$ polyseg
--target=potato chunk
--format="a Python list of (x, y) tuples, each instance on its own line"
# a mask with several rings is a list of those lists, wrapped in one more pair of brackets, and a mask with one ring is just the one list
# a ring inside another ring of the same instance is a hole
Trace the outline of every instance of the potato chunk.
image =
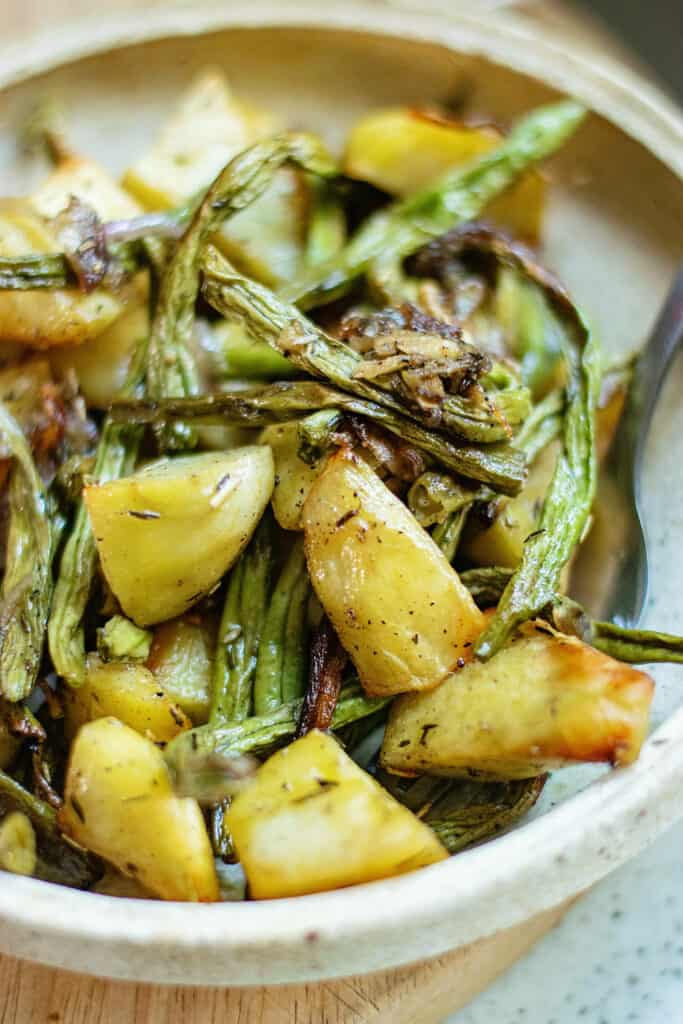
[[(424, 187), (446, 172), (468, 163), (496, 148), (502, 140), (501, 132), (492, 125), (473, 126), (449, 120), (429, 112), (404, 107), (372, 112), (358, 122), (349, 136), (344, 159), (345, 173), (402, 197)], [(535, 240), (539, 236), (545, 196), (545, 183), (541, 174), (533, 169), (488, 206), (485, 212), (486, 218), (530, 240)]]
[(315, 731), (271, 756), (259, 770), (253, 784), (236, 795), (226, 819), (249, 884), (251, 897), (261, 899), (294, 896), (337, 888), (397, 875), (447, 858), (447, 852), (429, 828), (385, 791), (379, 784), (353, 762), (332, 736)]
[(153, 673), (158, 685), (197, 725), (205, 723), (208, 719), (212, 687), (213, 661), (216, 641), (215, 623), (191, 621), (192, 615), (164, 623), (156, 628), (150, 653), (146, 665)]
[(157, 209), (181, 204), (210, 183), (221, 169), (239, 152), (258, 139), (273, 133), (278, 128), (274, 119), (239, 102), (221, 72), (208, 70), (195, 79), (181, 98), (175, 111), (165, 124), (150, 151), (129, 168), (123, 179), (123, 186), (146, 207)]
[(265, 427), (260, 436), (260, 442), (271, 446), (275, 467), (275, 483), (272, 498), (272, 507), (276, 520), (283, 529), (297, 531), (303, 530), (302, 513), (304, 504), (313, 485), (319, 476), (327, 460), (322, 458), (316, 465), (309, 465), (299, 457), (298, 420)]
[[(0, 336), (4, 342), (16, 342), (40, 349), (66, 344), (80, 344), (100, 334), (120, 315), (124, 307), (122, 299), (100, 287), (86, 296), (76, 286), (62, 289), (0, 290)], [(46, 223), (28, 203), (8, 202), (0, 203), (0, 256), (25, 256), (31, 253), (54, 253), (60, 250), (54, 234)]]
[(381, 754), (383, 766), (393, 772), (461, 776), (470, 776), (473, 772), (495, 779), (527, 778), (576, 762), (610, 762), (621, 766), (636, 760), (646, 734), (654, 683), (647, 674), (621, 663), (571, 637), (552, 635), (530, 624), (523, 635), (486, 662), (474, 661), (430, 693), (403, 696), (392, 707)]
[(525, 540), (536, 529), (546, 493), (550, 484), (562, 445), (558, 439), (545, 447), (531, 466), (528, 478), (521, 493), (511, 498), (499, 498), (495, 519), (489, 527), (473, 517), (467, 525), (461, 548), (462, 554), (476, 566), (497, 566), (516, 568), (521, 560)]
[[(96, 162), (78, 157), (72, 157), (60, 163), (26, 202), (8, 201), (0, 204), (0, 256), (20, 256), (36, 252), (48, 253), (60, 251), (61, 247), (50, 221), (67, 207), (72, 196), (88, 203), (103, 221), (134, 216), (141, 208), (122, 190)], [(116, 294), (102, 287), (86, 295), (75, 287), (56, 289), (0, 292), (0, 334), (5, 341), (15, 341), (41, 349), (68, 344), (81, 344), (98, 336), (121, 315), (126, 305), (129, 289)]]
[(278, 170), (263, 195), (252, 204), (225, 222), (215, 238), (216, 244), (247, 274), (271, 286), (277, 286), (292, 279), (299, 270), (302, 262), (309, 202), (309, 189), (301, 173), (294, 169), (285, 167)]
[(150, 625), (178, 616), (211, 590), (220, 580), (245, 547), (270, 498), (274, 479), (272, 454), (267, 446), (251, 446), (225, 453), (206, 453), (156, 461), (133, 475), (101, 485), (86, 486), (84, 493), (105, 577), (126, 614), (139, 625)]
[[(124, 186), (148, 208), (157, 209), (180, 205), (208, 186), (224, 166), (237, 154), (255, 142), (281, 129), (276, 117), (249, 106), (235, 97), (224, 77), (219, 72), (209, 71), (196, 78), (182, 97), (175, 112), (165, 125), (152, 149), (127, 171), (123, 180)], [(302, 175), (290, 168), (282, 168), (275, 175), (273, 181), (262, 196), (223, 225), (214, 240), (246, 273), (272, 285), (289, 279), (296, 273), (302, 257), (309, 190)]]
[(119, 318), (100, 334), (83, 345), (66, 345), (53, 348), (50, 352), (50, 362), (58, 377), (63, 378), (71, 371), (75, 372), (80, 390), (89, 405), (106, 409), (121, 392), (126, 382), (134, 352), (139, 341), (149, 333), (149, 306), (145, 298), (141, 301), (131, 298), (130, 304)]
[(31, 205), (44, 218), (54, 218), (68, 206), (73, 195), (93, 208), (102, 221), (132, 218), (141, 212), (141, 206), (112, 179), (106, 170), (94, 160), (73, 156), (61, 161), (31, 196)]
[(312, 488), (303, 509), (306, 556), (313, 586), (319, 599), (353, 661), (366, 691), (374, 696), (433, 688), (462, 660), (467, 660), (473, 640), (483, 629), (484, 618), (448, 561), (401, 501), (393, 495), (366, 463), (341, 451), (333, 457)]
[(64, 803), (59, 813), (59, 825), (64, 832), (82, 846), (100, 855), (123, 873), (164, 899), (191, 901), (216, 901), (219, 895), (213, 856), (201, 811), (195, 800), (174, 795), (168, 770), (161, 751), (149, 740), (114, 718), (108, 717), (87, 724), (81, 729), (72, 745), (67, 772)]
[(179, 733), (192, 727), (191, 721), (160, 687), (152, 672), (141, 665), (122, 662), (103, 662), (95, 656), (90, 656), (87, 661), (85, 683), (77, 688), (66, 687), (64, 693), (65, 726), (68, 737), (73, 737), (86, 722), (105, 717), (113, 716), (143, 735), (159, 742), (168, 742)]

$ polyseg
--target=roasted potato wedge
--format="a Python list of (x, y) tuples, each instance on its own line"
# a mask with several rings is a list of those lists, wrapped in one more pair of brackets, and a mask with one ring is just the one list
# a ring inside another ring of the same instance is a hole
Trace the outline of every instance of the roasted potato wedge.
[[(4, 342), (17, 342), (34, 348), (45, 349), (64, 344), (81, 344), (99, 335), (120, 316), (124, 308), (123, 298), (100, 288), (86, 295), (75, 287), (66, 289), (0, 290), (0, 336)], [(18, 201), (0, 201), (0, 256), (23, 256), (29, 253), (53, 253), (59, 251), (59, 246), (48, 224), (29, 204)]]
[(34, 875), (37, 865), (37, 847), (35, 831), (29, 817), (21, 812), (16, 811), (8, 814), (0, 820), (0, 869), (14, 874), (26, 876)]
[(303, 509), (306, 557), (314, 590), (351, 658), (368, 695), (379, 696), (435, 687), (458, 663), (468, 659), (473, 639), (483, 630), (484, 617), (444, 556), (408, 510), (363, 460), (341, 451), (332, 458), (311, 489)]
[(531, 466), (526, 484), (520, 494), (513, 498), (498, 498), (493, 524), (487, 525), (475, 515), (470, 517), (462, 540), (460, 549), (465, 558), (478, 566), (496, 566), (516, 568), (521, 560), (525, 540), (536, 529), (546, 493), (550, 484), (562, 443), (558, 440), (544, 448)]
[(267, 114), (249, 107), (236, 99), (223, 75), (216, 70), (207, 70), (195, 79), (181, 98), (175, 111), (164, 125), (150, 151), (130, 167), (124, 174), (123, 185), (145, 208), (156, 209), (179, 205), (206, 187), (233, 156), (258, 139), (274, 133), (278, 128), (277, 122)]
[(72, 744), (67, 773), (64, 803), (59, 813), (59, 823), (62, 830), (80, 845), (100, 855), (120, 871), (164, 899), (191, 901), (216, 901), (219, 895), (213, 856), (201, 811), (195, 800), (174, 796), (169, 772), (161, 752), (155, 744), (115, 718), (107, 717), (85, 724)]
[(313, 485), (320, 475), (328, 459), (322, 459), (315, 465), (311, 466), (298, 457), (299, 444), (298, 420), (265, 427), (260, 436), (260, 443), (270, 445), (273, 454), (275, 468), (275, 482), (272, 497), (272, 507), (276, 520), (283, 529), (295, 531), (303, 530), (302, 513), (304, 504)]
[[(116, 184), (98, 163), (78, 157), (71, 157), (61, 162), (26, 202), (8, 200), (0, 204), (0, 256), (19, 256), (34, 252), (52, 253), (61, 250), (55, 231), (50, 221), (67, 207), (72, 196), (87, 202), (103, 221), (133, 216), (141, 210), (137, 203)], [(116, 294), (102, 287), (86, 295), (76, 288), (18, 291), (0, 291), (0, 334), (4, 340), (18, 342), (37, 348), (46, 349), (67, 344), (81, 344), (97, 337), (124, 312), (128, 297), (134, 295), (133, 286)]]
[(253, 898), (262, 899), (301, 895), (394, 876), (447, 858), (447, 853), (430, 828), (398, 802), (347, 755), (332, 736), (314, 731), (271, 756), (258, 772), (254, 782), (235, 797), (227, 814), (227, 822)]
[(193, 621), (191, 615), (163, 623), (155, 629), (152, 645), (146, 665), (153, 673), (158, 686), (198, 725), (206, 722), (208, 718), (212, 686), (213, 661), (216, 641), (214, 624), (205, 618), (201, 621)]
[(141, 212), (141, 206), (111, 178), (107, 171), (96, 161), (78, 156), (72, 156), (60, 162), (33, 194), (31, 198), (31, 205), (42, 217), (50, 219), (55, 217), (68, 206), (73, 195), (93, 208), (102, 221), (132, 218)]
[(268, 446), (251, 446), (224, 453), (210, 453), (162, 459), (128, 477), (104, 484), (85, 487), (84, 494), (105, 577), (127, 616), (139, 625), (151, 625), (180, 615), (217, 584), (245, 547), (270, 498), (274, 479), (272, 454)]
[[(423, 188), (445, 173), (480, 157), (500, 144), (502, 134), (496, 127), (489, 125), (474, 126), (452, 121), (431, 112), (406, 108), (374, 111), (360, 120), (350, 133), (344, 157), (344, 169), (349, 176), (363, 180), (393, 194), (404, 196)], [(491, 203), (485, 213), (486, 218), (530, 240), (537, 240), (540, 230), (545, 198), (545, 183), (541, 173), (533, 170), (526, 173), (519, 182)]]
[(648, 675), (613, 659), (572, 637), (553, 635), (530, 624), (523, 634), (486, 662), (474, 661), (429, 693), (405, 695), (393, 704), (381, 752), (382, 765), (395, 773), (470, 776), (474, 774), (493, 779), (529, 778), (577, 762), (606, 762), (623, 766), (636, 760), (647, 731), (653, 684)]
[[(197, 78), (190, 86), (150, 151), (127, 171), (123, 180), (124, 186), (148, 208), (157, 209), (180, 205), (208, 186), (222, 168), (238, 153), (253, 143), (280, 130), (277, 119), (236, 99), (223, 76), (210, 70)], [(263, 195), (245, 210), (232, 217), (217, 233), (215, 241), (245, 272), (269, 284), (275, 284), (293, 277), (302, 259), (309, 190), (301, 174), (285, 167), (275, 175), (273, 182)]]
[(310, 197), (308, 185), (299, 171), (289, 168), (282, 168), (275, 175), (272, 183), (258, 200), (226, 222), (217, 234), (215, 241), (231, 260), (249, 275), (271, 286), (277, 286), (292, 279), (300, 269), (303, 258), (306, 227)]
[(71, 739), (86, 722), (105, 717), (114, 717), (138, 732), (158, 742), (168, 742), (179, 733), (192, 727), (192, 722), (164, 691), (151, 671), (138, 663), (104, 662), (92, 654), (87, 661), (85, 683), (78, 688), (66, 687), (63, 692), (66, 736)]
[(98, 408), (106, 409), (121, 392), (127, 379), (133, 355), (138, 342), (149, 333), (149, 308), (146, 300), (136, 301), (132, 299), (130, 305), (114, 323), (85, 345), (56, 347), (50, 350), (50, 362), (58, 378), (65, 378), (71, 370), (75, 373), (81, 393), (89, 404)]

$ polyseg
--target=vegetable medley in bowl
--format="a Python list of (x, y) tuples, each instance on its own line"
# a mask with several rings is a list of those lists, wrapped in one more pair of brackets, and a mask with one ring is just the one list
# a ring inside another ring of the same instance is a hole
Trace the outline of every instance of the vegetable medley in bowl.
[(0, 466), (5, 528), (0, 641), (0, 867), (101, 893), (193, 901), (290, 897), (392, 876), (439, 861), (510, 826), (535, 804), (550, 771), (585, 761), (626, 765), (636, 760), (647, 732), (653, 682), (629, 663), (683, 659), (683, 640), (595, 621), (567, 595), (572, 558), (590, 528), (599, 462), (608, 449), (628, 384), (629, 366), (605, 366), (590, 324), (537, 254), (548, 184), (539, 166), (579, 129), (585, 111), (570, 99), (530, 112), (506, 131), (456, 110), (373, 110), (353, 128), (338, 161), (313, 134), (295, 133), (234, 95), (220, 73), (208, 70), (193, 83), (148, 153), (136, 156), (119, 184), (91, 159), (73, 152), (62, 126), (45, 119), (40, 135), (54, 166), (34, 195), (0, 204)]

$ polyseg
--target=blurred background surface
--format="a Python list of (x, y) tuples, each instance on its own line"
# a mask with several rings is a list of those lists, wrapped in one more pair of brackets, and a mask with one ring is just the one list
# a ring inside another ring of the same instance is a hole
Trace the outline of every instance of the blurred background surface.
[(602, 19), (640, 58), (652, 67), (662, 83), (666, 85), (679, 101), (683, 101), (683, 0), (608, 0), (577, 0), (576, 7), (582, 8), (593, 17)]

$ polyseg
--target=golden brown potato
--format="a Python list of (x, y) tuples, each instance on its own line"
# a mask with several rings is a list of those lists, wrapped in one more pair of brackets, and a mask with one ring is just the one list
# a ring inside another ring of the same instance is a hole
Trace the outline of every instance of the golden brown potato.
[(175, 111), (165, 124), (150, 151), (128, 169), (123, 178), (123, 186), (147, 208), (160, 209), (181, 204), (207, 186), (232, 157), (258, 139), (274, 133), (279, 128), (275, 119), (237, 100), (220, 71), (207, 70), (195, 79), (181, 98)]
[[(446, 172), (484, 155), (500, 144), (502, 136), (498, 129), (490, 125), (472, 126), (448, 120), (432, 113), (408, 108), (397, 108), (372, 112), (357, 122), (348, 139), (344, 160), (346, 173), (394, 194), (405, 196), (422, 188)], [(484, 214), (487, 218), (521, 236), (533, 241), (539, 236), (545, 196), (545, 181), (538, 171), (530, 170), (516, 184), (491, 203)]]
[(271, 496), (273, 484), (273, 458), (267, 446), (251, 446), (224, 453), (208, 453), (158, 460), (129, 477), (84, 488), (84, 499), (91, 520), (104, 575), (127, 616), (142, 627), (179, 616), (215, 586), (246, 546)]
[(304, 503), (313, 485), (327, 462), (327, 457), (312, 466), (299, 459), (298, 452), (299, 447), (298, 420), (265, 427), (260, 436), (260, 443), (269, 445), (272, 449), (275, 467), (275, 482), (272, 498), (272, 507), (276, 520), (283, 529), (299, 531), (303, 529), (302, 514)]
[[(66, 289), (0, 290), (0, 336), (4, 342), (16, 342), (40, 349), (46, 349), (56, 345), (79, 344), (96, 337), (118, 318), (124, 308), (123, 298), (100, 288), (86, 295), (74, 286)], [(22, 256), (32, 253), (53, 253), (61, 250), (48, 225), (29, 204), (16, 201), (0, 202), (0, 256)]]
[(174, 795), (168, 770), (161, 751), (149, 740), (114, 718), (108, 717), (88, 723), (79, 732), (71, 748), (65, 788), (65, 801), (58, 815), (61, 829), (76, 842), (106, 859), (120, 871), (164, 899), (191, 901), (216, 901), (219, 895), (213, 856), (201, 811), (195, 800)]
[(309, 203), (309, 189), (301, 173), (291, 168), (282, 168), (275, 174), (272, 182), (261, 197), (248, 207), (225, 222), (215, 238), (216, 244), (247, 274), (271, 286), (277, 286), (292, 279), (300, 269), (304, 251), (306, 222)]
[(191, 728), (192, 722), (162, 688), (160, 683), (150, 671), (142, 665), (123, 662), (103, 662), (93, 654), (87, 658), (85, 683), (78, 688), (66, 687), (64, 693), (65, 730), (68, 738), (72, 738), (85, 723), (100, 718), (111, 716), (157, 742), (168, 742), (181, 732)]
[(206, 621), (204, 616), (201, 621), (193, 620), (192, 615), (163, 623), (155, 629), (152, 645), (146, 665), (153, 673), (158, 685), (192, 720), (197, 725), (205, 723), (208, 718), (212, 687), (213, 663), (216, 639), (215, 624)]
[(550, 484), (562, 445), (559, 439), (544, 448), (531, 466), (528, 478), (521, 493), (514, 498), (499, 498), (497, 513), (492, 524), (488, 526), (474, 515), (470, 517), (460, 547), (462, 554), (476, 566), (496, 566), (516, 568), (521, 559), (526, 538), (536, 530), (545, 495)]
[(135, 216), (141, 212), (141, 206), (111, 178), (106, 170), (94, 160), (73, 155), (58, 164), (31, 196), (31, 206), (44, 218), (54, 218), (68, 206), (73, 195), (93, 208), (102, 221), (125, 219)]
[[(123, 180), (124, 186), (148, 208), (157, 209), (180, 205), (209, 185), (221, 169), (238, 153), (258, 140), (274, 134), (280, 127), (275, 117), (247, 105), (233, 95), (223, 75), (215, 71), (208, 71), (199, 76), (190, 86), (150, 151), (127, 171)], [(259, 199), (225, 223), (213, 240), (247, 273), (270, 285), (291, 279), (298, 269), (303, 254), (305, 222), (310, 192), (301, 174), (288, 167), (277, 172), (271, 185)]]
[(435, 687), (459, 662), (468, 659), (472, 641), (483, 630), (484, 618), (448, 561), (401, 501), (394, 496), (365, 462), (340, 450), (331, 460), (312, 488), (303, 509), (306, 555), (313, 588), (355, 665), (364, 688), (371, 695), (386, 695)]
[(36, 849), (36, 836), (30, 819), (24, 813), (15, 811), (8, 814), (0, 821), (0, 869), (16, 874), (27, 876), (34, 874), (37, 862)]
[[(0, 256), (19, 256), (31, 253), (50, 253), (60, 251), (61, 247), (50, 221), (67, 207), (72, 196), (88, 203), (103, 221), (134, 216), (141, 211), (139, 205), (117, 185), (100, 165), (93, 161), (73, 156), (61, 162), (26, 202), (6, 201), (0, 204)], [(81, 344), (97, 337), (122, 314), (128, 298), (135, 294), (132, 286), (116, 294), (104, 288), (98, 288), (89, 295), (73, 288), (0, 292), (0, 336), (6, 341), (13, 341), (44, 349), (67, 344)]]
[(429, 827), (393, 798), (375, 780), (356, 765), (331, 735), (314, 731), (271, 756), (259, 770), (253, 783), (235, 796), (226, 819), (240, 860), (248, 879), (251, 896), (257, 899), (287, 897), (328, 890), (397, 875), (444, 859), (449, 855)]
[(120, 393), (127, 379), (133, 354), (139, 340), (147, 335), (149, 330), (149, 308), (146, 299), (136, 301), (132, 298), (129, 307), (108, 327), (97, 337), (82, 345), (68, 345), (56, 347), (50, 350), (50, 362), (58, 378), (65, 378), (70, 370), (75, 373), (80, 390), (89, 405), (106, 409)]
[(576, 762), (608, 762), (622, 766), (636, 760), (647, 731), (653, 684), (648, 675), (615, 660), (572, 637), (551, 634), (530, 624), (521, 635), (487, 662), (474, 661), (430, 693), (406, 695), (393, 704), (380, 758), (390, 772), (462, 776), (474, 773), (497, 779), (527, 778)]

